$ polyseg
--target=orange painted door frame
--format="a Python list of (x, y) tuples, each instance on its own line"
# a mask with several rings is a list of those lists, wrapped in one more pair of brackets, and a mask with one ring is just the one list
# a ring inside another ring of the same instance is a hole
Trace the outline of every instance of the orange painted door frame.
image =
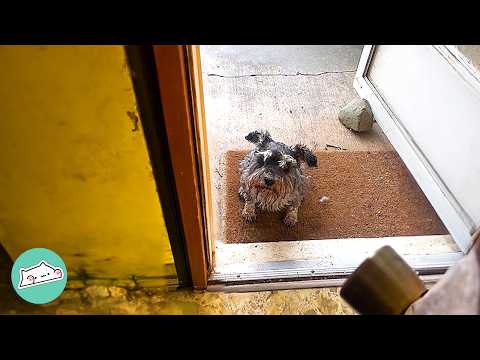
[(208, 210), (210, 197), (204, 180), (208, 170), (208, 164), (205, 160), (205, 154), (201, 147), (204, 139), (198, 130), (199, 118), (203, 116), (203, 100), (197, 79), (201, 74), (196, 73), (191, 60), (198, 57), (198, 47), (179, 45), (154, 45), (154, 52), (164, 119), (176, 186), (187, 255), (192, 278), (193, 287), (197, 289), (206, 289), (208, 277), (211, 267), (212, 257), (208, 238), (209, 234)]

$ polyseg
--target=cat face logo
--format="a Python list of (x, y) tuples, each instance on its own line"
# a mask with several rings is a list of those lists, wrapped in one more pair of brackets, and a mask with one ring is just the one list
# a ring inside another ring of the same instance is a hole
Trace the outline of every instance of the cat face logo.
[(51, 282), (62, 280), (64, 276), (63, 272), (61, 268), (50, 266), (46, 261), (42, 261), (36, 265), (26, 269), (22, 268), (19, 269), (20, 273), (20, 281), (18, 285), (18, 289), (21, 289), (34, 286), (40, 285)]

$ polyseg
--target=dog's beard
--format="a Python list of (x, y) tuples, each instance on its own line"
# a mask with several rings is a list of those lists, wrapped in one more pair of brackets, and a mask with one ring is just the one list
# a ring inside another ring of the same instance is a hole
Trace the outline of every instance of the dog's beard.
[(271, 186), (267, 186), (264, 182), (264, 177), (263, 179), (264, 172), (260, 169), (250, 175), (247, 179), (246, 186), (247, 184), (247, 191), (255, 190), (256, 195), (255, 202), (260, 209), (264, 211), (277, 211), (281, 210), (288, 205), (289, 201), (294, 190), (294, 181), (293, 177), (286, 175), (287, 176), (278, 177)]

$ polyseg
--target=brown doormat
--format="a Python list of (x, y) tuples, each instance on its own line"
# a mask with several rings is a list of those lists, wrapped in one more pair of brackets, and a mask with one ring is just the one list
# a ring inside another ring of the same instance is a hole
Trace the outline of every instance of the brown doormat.
[[(307, 191), (304, 201), (299, 209), (297, 225), (289, 230), (281, 221), (283, 213), (257, 213), (257, 221), (253, 224), (246, 224), (240, 216), (244, 203), (238, 196), (239, 178), (238, 164), (247, 151), (228, 151), (226, 155), (224, 221), (224, 242), (230, 243), (269, 242), (274, 241), (397, 236), (432, 235), (448, 234), (448, 232), (396, 152), (338, 151), (321, 151), (316, 153), (318, 160), (318, 168), (306, 168), (305, 175), (309, 176)], [(325, 204), (319, 201), (324, 195), (330, 198)]]

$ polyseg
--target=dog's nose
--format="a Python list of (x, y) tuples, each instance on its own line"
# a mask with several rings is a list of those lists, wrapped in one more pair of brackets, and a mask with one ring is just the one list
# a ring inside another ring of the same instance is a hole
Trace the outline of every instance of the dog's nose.
[(264, 180), (266, 185), (269, 186), (273, 185), (274, 181), (273, 179), (269, 178), (265, 178)]

